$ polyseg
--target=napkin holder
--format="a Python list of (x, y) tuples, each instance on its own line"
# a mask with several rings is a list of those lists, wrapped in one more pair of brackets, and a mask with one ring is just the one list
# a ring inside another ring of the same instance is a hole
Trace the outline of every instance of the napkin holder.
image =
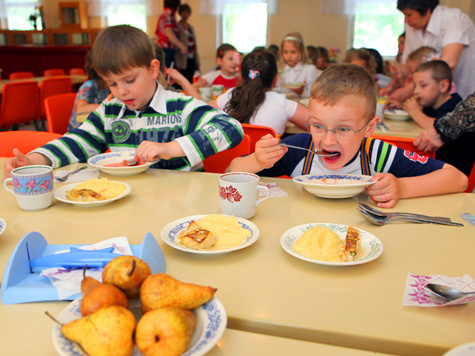
[[(31, 259), (54, 254), (55, 252), (67, 249), (71, 247), (79, 247), (85, 245), (60, 244), (54, 245), (48, 244), (43, 235), (37, 232), (30, 232), (23, 237), (15, 248), (7, 264), (1, 284), (1, 300), (3, 304), (11, 304), (46, 301), (59, 300), (58, 293), (51, 283), (48, 277), (40, 277), (39, 272), (31, 273), (28, 255), (29, 254)], [(142, 259), (149, 265), (153, 274), (166, 272), (166, 264), (163, 253), (159, 245), (154, 236), (150, 233), (146, 233), (141, 245), (130, 245), (133, 255)], [(77, 294), (66, 299), (73, 300), (81, 296)]]

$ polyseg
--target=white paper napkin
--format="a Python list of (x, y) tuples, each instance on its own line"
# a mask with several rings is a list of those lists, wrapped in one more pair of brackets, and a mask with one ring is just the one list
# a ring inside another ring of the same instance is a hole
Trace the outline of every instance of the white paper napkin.
[[(49, 278), (52, 284), (57, 289), (60, 301), (71, 296), (81, 293), (80, 285), (83, 278), (83, 269), (68, 270), (57, 268), (50, 268), (41, 271), (40, 276)], [(82, 246), (79, 248), (86, 250), (97, 250), (109, 247), (114, 247), (113, 253), (125, 255), (133, 255), (126, 237), (117, 237), (102, 241), (93, 245)], [(102, 282), (102, 273), (103, 269), (88, 269), (86, 275), (94, 278), (101, 282)], [(68, 249), (66, 250), (59, 251), (56, 253), (63, 253), (71, 251)]]
[[(284, 197), (289, 195), (284, 191), (284, 190), (279, 187), (277, 183), (273, 182), (269, 183), (265, 183), (261, 182), (258, 184), (268, 187), (268, 188), (270, 192), (270, 196), (271, 198), (276, 197)], [(264, 196), (264, 193), (260, 192), (259, 194), (260, 196)]]
[(436, 275), (426, 276), (413, 274), (409, 272), (407, 277), (403, 301), (403, 306), (436, 307), (455, 305), (464, 304), (475, 301), (475, 296), (470, 296), (453, 301), (449, 301), (432, 293), (429, 289), (424, 286), (431, 283), (445, 285), (456, 288), (464, 292), (475, 292), (475, 281), (471, 276), (467, 274), (460, 277), (451, 277), (440, 275)]
[[(69, 176), (67, 180), (63, 182), (61, 182), (55, 179), (55, 183), (67, 183), (80, 182), (99, 177), (99, 169), (97, 168), (93, 168), (91, 169), (86, 169)], [(71, 171), (63, 170), (59, 170), (55, 172), (55, 176), (62, 177), (68, 173), (72, 172)]]

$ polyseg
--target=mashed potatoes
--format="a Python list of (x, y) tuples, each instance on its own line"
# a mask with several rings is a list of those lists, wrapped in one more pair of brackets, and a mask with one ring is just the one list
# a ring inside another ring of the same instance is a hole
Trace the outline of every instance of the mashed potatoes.
[(78, 185), (72, 190), (66, 192), (69, 199), (76, 201), (86, 201), (105, 200), (115, 198), (121, 194), (126, 190), (126, 186), (124, 184), (117, 182), (112, 182), (105, 178), (100, 179), (90, 179)]
[(315, 227), (307, 230), (293, 245), (293, 249), (302, 254), (312, 259), (330, 262), (341, 262), (341, 247), (342, 241), (336, 233), (325, 227)]
[(227, 216), (219, 214), (212, 214), (195, 221), (200, 227), (209, 231), (217, 237), (217, 242), (208, 250), (225, 250), (239, 245), (251, 235), (251, 231), (248, 230), (239, 225), (237, 218), (233, 216)]

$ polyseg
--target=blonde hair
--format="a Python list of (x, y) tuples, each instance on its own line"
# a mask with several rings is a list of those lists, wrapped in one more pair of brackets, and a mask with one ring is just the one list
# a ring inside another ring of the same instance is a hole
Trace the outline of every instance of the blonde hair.
[(366, 62), (366, 68), (370, 74), (374, 75), (376, 74), (376, 70), (377, 64), (375, 59), (371, 52), (363, 48), (358, 49), (354, 48), (350, 48), (346, 53), (345, 58), (343, 61), (345, 63), (350, 63), (354, 60), (357, 59), (362, 60)]
[(306, 48), (303, 37), (302, 36), (299, 32), (291, 32), (286, 35), (283, 39), (280, 46), (280, 53), (282, 60), (283, 58), (283, 46), (284, 42), (292, 42), (294, 45), (298, 50), (301, 56), (300, 61), (302, 63), (306, 64), (309, 60)]
[(360, 66), (352, 64), (333, 64), (326, 69), (317, 79), (311, 88), (310, 97), (326, 105), (335, 106), (344, 96), (352, 95), (365, 98), (366, 102), (360, 104), (365, 106), (367, 119), (372, 119), (375, 115), (377, 99), (377, 90), (373, 79), (366, 69)]
[(428, 46), (424, 46), (415, 50), (408, 55), (406, 62), (410, 60), (414, 62), (418, 65), (426, 62), (429, 60), (431, 60), (436, 57), (436, 50), (433, 48)]

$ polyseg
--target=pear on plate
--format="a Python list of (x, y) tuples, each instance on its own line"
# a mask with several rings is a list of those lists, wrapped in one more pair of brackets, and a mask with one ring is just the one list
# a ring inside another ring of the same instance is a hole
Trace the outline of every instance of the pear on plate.
[(79, 344), (89, 356), (108, 356), (112, 355), (117, 356), (127, 356), (132, 354), (134, 349), (133, 335), (136, 325), (136, 321), (134, 316), (131, 311), (121, 306), (113, 305), (98, 310), (90, 315), (81, 318), (62, 325), (61, 330), (64, 337)]
[(86, 291), (82, 298), (80, 305), (80, 311), (82, 316), (86, 316), (91, 314), (95, 311), (108, 306), (117, 305), (128, 308), (129, 304), (126, 296), (120, 289), (116, 287), (111, 285), (98, 282), (89, 287)]
[(123, 256), (117, 257), (106, 264), (102, 275), (103, 283), (114, 285), (123, 291), (129, 299), (139, 298), (141, 285), (146, 278), (152, 274), (151, 270), (147, 263), (141, 259), (134, 256), (124, 255)]
[(175, 307), (185, 309), (194, 309), (211, 300), (217, 290), (216, 288), (181, 282), (169, 275), (162, 273), (150, 275), (144, 282), (141, 287), (140, 294), (142, 313), (144, 314), (149, 311), (164, 307)]
[(145, 356), (178, 356), (184, 353), (189, 347), (191, 343), (192, 337), (196, 324), (196, 319), (192, 311), (173, 307), (166, 307), (150, 311), (143, 315), (137, 324), (135, 339), (138, 350)]
[(87, 266), (88, 265), (86, 265), (83, 270), (83, 278), (81, 282), (81, 293), (83, 297), (91, 288), (100, 284), (102, 283), (100, 282), (94, 278), (89, 276), (86, 276)]

